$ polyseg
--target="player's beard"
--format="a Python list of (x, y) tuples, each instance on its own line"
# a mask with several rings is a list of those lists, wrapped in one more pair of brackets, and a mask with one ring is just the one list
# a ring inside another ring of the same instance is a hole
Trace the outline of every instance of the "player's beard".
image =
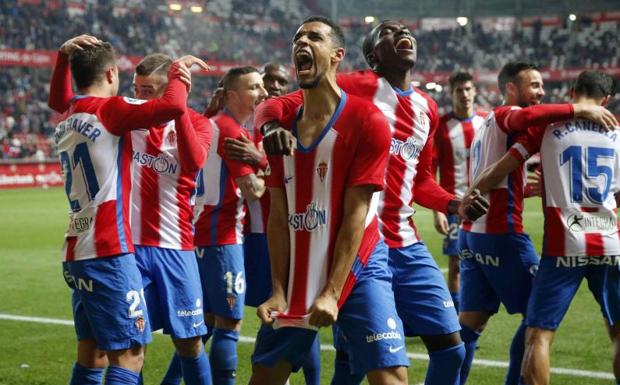
[(316, 88), (324, 76), (324, 73), (318, 73), (314, 78), (307, 80), (302, 81), (298, 77), (298, 83), (300, 88), (303, 89), (309, 89)]

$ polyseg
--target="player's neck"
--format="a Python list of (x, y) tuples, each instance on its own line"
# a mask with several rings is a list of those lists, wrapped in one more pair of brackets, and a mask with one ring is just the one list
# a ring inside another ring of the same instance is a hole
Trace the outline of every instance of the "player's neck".
[(246, 113), (242, 107), (231, 103), (226, 105), (226, 109), (229, 114), (241, 125), (242, 125), (250, 118), (250, 114)]
[(579, 96), (575, 98), (573, 103), (578, 104), (597, 105), (599, 105), (600, 107), (601, 103), (598, 100), (590, 98), (583, 96)]
[(311, 121), (323, 121), (327, 117), (331, 117), (335, 111), (340, 101), (342, 90), (336, 85), (335, 76), (333, 79), (325, 77), (315, 88), (303, 89), (303, 112), (300, 120)]
[(397, 70), (381, 71), (380, 75), (386, 79), (392, 87), (395, 87), (403, 91), (407, 91), (411, 88), (412, 78), (412, 74), (410, 69), (401, 69)]
[(460, 120), (467, 119), (472, 117), (474, 113), (473, 110), (473, 106), (469, 108), (468, 107), (464, 107), (456, 106), (456, 104), (453, 108), (453, 113), (456, 118)]
[(102, 98), (115, 96), (115, 94), (113, 93), (109, 87), (102, 86), (100, 85), (93, 85), (93, 86), (81, 89), (78, 90), (78, 91), (80, 95), (84, 95), (96, 97), (102, 97)]

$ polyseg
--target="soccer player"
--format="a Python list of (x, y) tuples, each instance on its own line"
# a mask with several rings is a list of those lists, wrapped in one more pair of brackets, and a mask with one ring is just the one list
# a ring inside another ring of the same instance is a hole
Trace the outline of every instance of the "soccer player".
[[(460, 197), (465, 193), (469, 185), (469, 159), (470, 147), (475, 133), (483, 123), (485, 114), (474, 111), (474, 101), (476, 94), (476, 88), (471, 74), (466, 72), (455, 72), (449, 78), (449, 84), (452, 101), (452, 111), (441, 117), (435, 137), (434, 159), (433, 164), (439, 173), (439, 183), (447, 191)], [(460, 221), (457, 214), (447, 215), (434, 210), (434, 224), (437, 231), (446, 236), (443, 243), (443, 254), (449, 256), (448, 273), (448, 286), (455, 308), (458, 313), (459, 268), (458, 231)]]
[[(59, 54), (56, 69), (64, 67), (57, 65), (69, 60), (72, 74), (80, 94), (74, 98), (56, 129), (54, 137), (63, 169), (63, 177), (71, 211), (69, 227), (65, 237), (63, 270), (67, 283), (73, 290), (73, 309), (78, 341), (78, 359), (74, 367), (71, 384), (100, 384), (103, 375), (102, 356), (104, 350), (110, 363), (105, 378), (106, 384), (134, 384), (138, 382), (144, 354), (144, 345), (150, 341), (151, 325), (146, 311), (142, 281), (135, 259), (129, 221), (131, 186), (131, 140), (128, 134), (131, 130), (161, 124), (184, 114), (190, 75), (188, 67), (196, 63), (207, 69), (206, 64), (197, 58), (187, 57), (173, 65), (168, 73), (170, 80), (162, 98), (143, 103), (115, 96), (118, 91), (118, 71), (114, 52), (110, 44), (93, 39), (71, 52), (70, 56)], [(67, 41), (65, 48), (74, 44)]]
[(290, 81), (288, 70), (281, 64), (274, 62), (269, 62), (263, 68), (263, 80), (265, 88), (270, 97), (280, 96), (284, 94), (288, 91)]
[[(619, 264), (620, 246), (616, 210), (620, 184), (617, 175), (620, 170), (620, 143), (617, 132), (610, 132), (600, 124), (578, 119), (560, 122), (547, 126), (539, 126), (529, 129), (528, 135), (512, 146), (507, 154), (481, 174), (473, 187), (485, 194), (526, 161), (528, 157), (540, 151), (542, 164), (544, 193), (543, 206), (545, 221), (542, 258), (534, 282), (527, 310), (526, 347), (520, 384), (537, 385), (549, 385), (549, 349), (555, 333), (583, 279), (587, 278), (589, 287), (600, 306), (614, 345), (614, 375), (620, 384), (620, 313)], [(572, 91), (575, 105), (605, 106), (614, 93), (614, 81), (608, 74), (586, 70), (579, 75)], [(610, 120), (608, 124), (617, 124)]]
[(196, 232), (195, 239), (196, 251), (205, 301), (206, 321), (214, 326), (210, 355), (214, 385), (234, 384), (237, 364), (237, 343), (241, 326), (246, 286), (244, 266), (243, 241), (242, 229), (245, 212), (243, 201), (257, 201), (265, 190), (264, 181), (249, 164), (227, 158), (224, 151), (224, 139), (231, 138), (249, 137), (248, 133), (242, 126), (252, 117), (256, 105), (267, 97), (259, 71), (252, 67), (237, 67), (228, 71), (222, 80), (225, 97), (225, 107), (212, 119), (213, 131), (213, 142), (207, 161), (199, 175), (196, 200), (196, 208), (200, 213), (195, 223)]
[(292, 51), (298, 82), (304, 93), (303, 103), (298, 115), (292, 115), (283, 125), (291, 129), (297, 140), (295, 156), (270, 158), (271, 173), (268, 180), (271, 198), (270, 212), (267, 232), (272, 269), (273, 284), (272, 297), (258, 308), (257, 313), (264, 323), (259, 332), (252, 360), (253, 366), (251, 384), (283, 384), (292, 370), (298, 370), (315, 340), (317, 328), (337, 323), (350, 343), (354, 372), (368, 375), (370, 384), (407, 384), (407, 362), (405, 351), (402, 324), (396, 313), (391, 286), (391, 275), (387, 267), (387, 250), (379, 235), (376, 214), (376, 202), (371, 202), (374, 192), (383, 189), (390, 137), (388, 124), (378, 109), (368, 102), (346, 93), (336, 85), (336, 70), (344, 55), (344, 37), (339, 27), (324, 17), (312, 17), (305, 20), (295, 34)]
[[(459, 317), (462, 328), (462, 338), (466, 345), (467, 353), (461, 372), (461, 383), (465, 383), (469, 374), (477, 342), (490, 317), (498, 311), (501, 301), (510, 315), (520, 313), (525, 318), (532, 283), (538, 264), (539, 258), (527, 234), (523, 232), (522, 213), (526, 170), (522, 167), (515, 170), (497, 186), (484, 195), (490, 204), (488, 213), (474, 221), (464, 221), (459, 236), (459, 245), (461, 249), (461, 283), (460, 294), (461, 306)], [(509, 62), (499, 72), (498, 81), (505, 103), (489, 114), (475, 136), (471, 146), (470, 179), (475, 180), (485, 168), (500, 159), (515, 142), (529, 127), (541, 124), (548, 124), (574, 118), (607, 116), (600, 107), (564, 104), (552, 105), (540, 105), (544, 93), (542, 76), (533, 64), (522, 62)], [(516, 331), (510, 349), (510, 362), (505, 384), (517, 384), (523, 356), (525, 329), (523, 321)], [(473, 194), (478, 198), (481, 194)]]
[[(460, 200), (437, 185), (431, 173), (434, 134), (438, 123), (437, 105), (430, 97), (412, 85), (412, 70), (417, 59), (417, 45), (408, 28), (399, 22), (387, 20), (374, 27), (364, 39), (363, 51), (371, 70), (339, 75), (336, 80), (342, 89), (372, 102), (382, 111), (388, 121), (392, 135), (385, 190), (381, 194), (379, 206), (379, 222), (381, 231), (390, 250), (389, 265), (393, 274), (393, 287), (397, 308), (408, 336), (421, 336), (431, 357), (425, 384), (458, 384), (459, 372), (465, 350), (460, 339), (458, 318), (443, 276), (427, 248), (418, 235), (412, 217), (414, 211), (411, 206), (414, 201), (428, 208), (452, 214), (456, 213)], [(264, 145), (268, 154), (286, 154), (291, 142), (289, 131), (277, 128), (277, 121), (294, 113), (302, 95), (297, 92), (268, 101), (258, 109), (255, 123), (272, 131), (265, 137)], [(336, 367), (333, 384), (359, 384), (363, 379), (359, 376), (351, 376), (347, 355), (347, 343), (335, 333)], [(469, 207), (484, 211), (484, 202), (476, 202)]]
[[(134, 130), (131, 134), (133, 169), (133, 178), (131, 227), (137, 265), (142, 276), (148, 312), (152, 330), (163, 329), (165, 334), (170, 334), (181, 358), (179, 365), (184, 367), (183, 371), (187, 384), (201, 384), (210, 383), (210, 372), (209, 363), (203, 350), (200, 336), (207, 333), (202, 308), (202, 289), (199, 284), (198, 268), (193, 250), (192, 213), (190, 205), (190, 198), (194, 191), (196, 174), (204, 162), (211, 140), (211, 129), (208, 119), (189, 109), (181, 117), (149, 130)], [(168, 81), (166, 75), (172, 63), (172, 58), (162, 54), (153, 54), (144, 58), (137, 67), (134, 76), (134, 94), (138, 99), (147, 100), (162, 96)], [(69, 107), (59, 101), (73, 98), (67, 66), (64, 61), (56, 67), (50, 90), (59, 104), (56, 108), (60, 110)], [(65, 54), (91, 42), (92, 36), (81, 36), (71, 40), (59, 54)]]

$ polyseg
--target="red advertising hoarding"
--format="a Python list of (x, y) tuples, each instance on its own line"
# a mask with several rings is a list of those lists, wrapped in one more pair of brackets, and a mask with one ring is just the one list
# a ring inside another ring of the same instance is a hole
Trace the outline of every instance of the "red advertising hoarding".
[(62, 186), (63, 182), (61, 174), (61, 168), (59, 162), (54, 161), (52, 162), (30, 162), (8, 163), (0, 163), (0, 189), (28, 187), (41, 187)]

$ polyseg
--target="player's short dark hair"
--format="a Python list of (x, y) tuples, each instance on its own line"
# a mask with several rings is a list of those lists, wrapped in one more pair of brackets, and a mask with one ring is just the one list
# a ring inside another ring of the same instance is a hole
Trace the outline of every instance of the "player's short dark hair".
[(616, 86), (614, 79), (609, 74), (599, 71), (592, 71), (588, 70), (580, 73), (573, 87), (574, 91), (576, 94), (585, 96), (590, 98), (599, 99), (614, 95)]
[(302, 25), (313, 22), (319, 22), (324, 24), (330, 27), (331, 31), (330, 36), (334, 44), (339, 48), (345, 48), (345, 39), (344, 34), (340, 26), (328, 18), (323, 16), (310, 16), (304, 20), (301, 24)]
[(498, 85), (501, 92), (503, 95), (506, 91), (506, 85), (511, 82), (516, 82), (520, 73), (526, 70), (534, 70), (539, 71), (539, 68), (535, 64), (527, 62), (509, 62), (502, 67), (498, 76)]
[(170, 56), (160, 53), (154, 53), (144, 57), (137, 66), (135, 70), (136, 75), (145, 76), (149, 76), (152, 74), (154, 74), (162, 76), (166, 76), (169, 69), (173, 62), (172, 58)]
[(221, 81), (222, 87), (226, 90), (232, 90), (236, 88), (237, 82), (242, 75), (244, 75), (256, 72), (256, 73), (260, 73), (255, 67), (249, 66), (241, 66), (239, 67), (235, 67), (230, 69), (224, 76)]
[(107, 42), (103, 42), (94, 46), (88, 46), (84, 47), (80, 50), (74, 50), (70, 55), (69, 59), (71, 71), (76, 84), (77, 88), (81, 90), (89, 87), (102, 79), (106, 70), (116, 64), (116, 57), (115, 52), (111, 44)]
[(451, 74), (448, 80), (450, 89), (451, 91), (455, 89), (456, 84), (468, 82), (466, 81), (472, 81), (473, 83), (473, 77), (471, 73), (463, 71), (458, 71)]

